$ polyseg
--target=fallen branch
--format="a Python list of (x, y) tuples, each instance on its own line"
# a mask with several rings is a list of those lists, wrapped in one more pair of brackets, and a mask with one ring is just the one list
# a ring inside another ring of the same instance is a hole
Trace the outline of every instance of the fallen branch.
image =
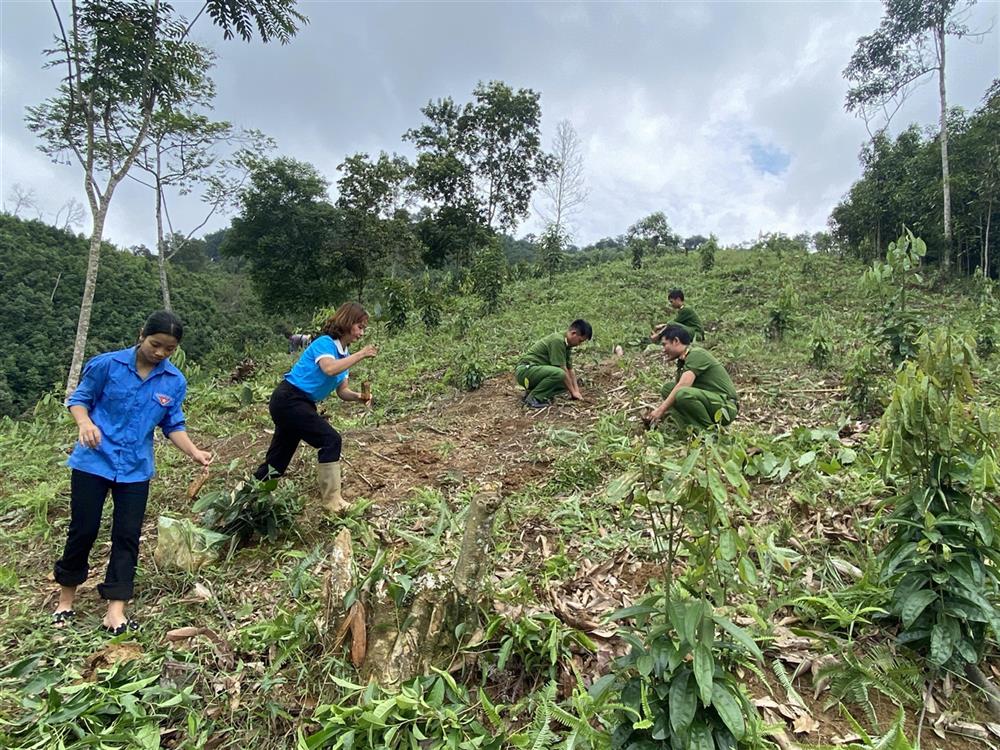
[(973, 664), (967, 664), (965, 671), (966, 675), (973, 684), (982, 690), (986, 699), (990, 713), (994, 721), (1000, 722), (1000, 690), (990, 681), (989, 677), (980, 670), (979, 667)]
[(385, 456), (372, 449), (369, 449), (370, 452), (377, 457), (385, 461), (410, 469), (411, 467), (403, 462), (396, 459)]

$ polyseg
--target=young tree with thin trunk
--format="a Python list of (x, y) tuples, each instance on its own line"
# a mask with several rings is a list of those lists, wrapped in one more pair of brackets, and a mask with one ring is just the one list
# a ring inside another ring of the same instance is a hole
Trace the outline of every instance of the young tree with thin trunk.
[[(130, 174), (134, 180), (153, 190), (157, 236), (158, 270), (164, 309), (172, 310), (167, 270), (168, 263), (215, 214), (237, 204), (239, 191), (248, 178), (251, 167), (274, 145), (273, 141), (256, 130), (236, 131), (230, 123), (213, 121), (202, 115), (189, 110), (166, 109), (156, 113), (152, 119), (148, 140), (136, 160), (136, 166), (148, 176), (148, 180)], [(171, 192), (183, 196), (200, 189), (205, 211), (199, 221), (187, 232), (178, 231), (170, 217), (169, 204)], [(196, 103), (208, 106), (214, 90), (208, 85), (205, 100)], [(230, 149), (233, 153), (225, 154), (224, 149)]]
[(971, 35), (962, 15), (975, 0), (884, 0), (885, 13), (876, 32), (860, 38), (844, 74), (851, 86), (846, 99), (846, 109), (862, 116), (869, 122), (873, 112), (882, 111), (885, 122), (882, 130), (920, 79), (933, 72), (937, 72), (940, 113), (940, 142), (942, 183), (944, 244), (941, 260), (942, 271), (950, 273), (952, 245), (951, 196), (948, 151), (948, 136), (946, 84), (946, 36), (962, 38)]
[(18, 218), (19, 212), (23, 209), (37, 208), (37, 195), (33, 188), (24, 189), (19, 183), (14, 183), (11, 187), (9, 193), (9, 200), (13, 207), (8, 213)]
[(554, 170), (547, 180), (540, 185), (540, 190), (544, 198), (540, 206), (536, 206), (536, 211), (547, 224), (553, 227), (556, 235), (570, 237), (570, 221), (578, 212), (587, 199), (589, 192), (585, 180), (582, 149), (578, 134), (569, 120), (563, 120), (558, 123), (551, 153), (554, 159)]
[(187, 38), (195, 22), (205, 12), (229, 39), (235, 33), (249, 41), (255, 27), (264, 41), (274, 37), (285, 43), (305, 18), (294, 9), (294, 0), (206, 0), (191, 23), (176, 15), (169, 3), (159, 0), (136, 2), (125, 0), (73, 0), (66, 20), (55, 1), (51, 2), (59, 30), (55, 47), (47, 52), (51, 59), (49, 66), (66, 71), (58, 93), (38, 106), (28, 108), (26, 125), (42, 139), (41, 150), (55, 157), (68, 154), (83, 167), (85, 190), (93, 221), (83, 295), (66, 390), (67, 394), (76, 388), (83, 364), (97, 278), (104, 224), (115, 190), (128, 173), (145, 141), (155, 109), (183, 99), (186, 88), (197, 83), (197, 71), (203, 66), (207, 51)]

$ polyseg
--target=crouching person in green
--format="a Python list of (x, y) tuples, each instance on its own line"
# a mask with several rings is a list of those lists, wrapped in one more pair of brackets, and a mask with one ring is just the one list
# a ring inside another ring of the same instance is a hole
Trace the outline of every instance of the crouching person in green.
[(721, 363), (708, 351), (691, 345), (691, 333), (682, 325), (670, 324), (661, 331), (659, 336), (667, 361), (677, 361), (677, 380), (664, 401), (644, 419), (650, 425), (656, 425), (669, 410), (680, 425), (701, 429), (714, 425), (716, 414), (720, 412), (720, 422), (727, 425), (735, 419), (738, 409), (738, 395), (729, 375)]
[[(686, 306), (684, 293), (682, 289), (677, 288), (669, 290), (668, 299), (670, 305), (676, 312), (673, 324), (679, 324), (690, 332), (693, 340), (703, 341), (705, 337), (703, 324), (696, 311), (690, 307)], [(666, 326), (665, 326), (652, 334), (650, 338), (654, 341), (659, 339)]]
[(582, 395), (572, 365), (571, 350), (592, 338), (592, 327), (586, 320), (578, 319), (572, 322), (565, 334), (553, 333), (536, 342), (522, 357), (515, 370), (515, 378), (526, 390), (524, 401), (530, 408), (540, 408), (549, 405), (555, 395), (565, 390), (574, 399), (581, 399)]

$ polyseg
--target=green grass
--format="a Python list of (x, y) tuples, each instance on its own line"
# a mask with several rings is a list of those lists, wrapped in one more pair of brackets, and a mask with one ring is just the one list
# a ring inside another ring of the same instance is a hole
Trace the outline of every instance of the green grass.
[[(376, 406), (370, 414), (335, 404), (330, 410), (339, 429), (391, 424), (459, 394), (469, 361), (486, 375), (507, 377), (521, 350), (580, 316), (594, 324), (595, 338), (573, 356), (584, 379), (621, 344), (626, 353), (616, 373), (621, 398), (631, 405), (652, 401), (672, 370), (644, 351), (651, 325), (667, 320), (666, 290), (680, 285), (707, 326), (706, 345), (731, 369), (741, 393), (741, 418), (730, 431), (750, 448), (751, 509), (738, 527), (756, 565), (756, 582), (733, 594), (730, 607), (762, 622), (796, 613), (836, 651), (850, 638), (855, 644), (885, 637), (872, 610), (885, 596), (876, 585), (866, 589), (872, 554), (883, 543), (874, 530), (874, 501), (889, 494), (876, 470), (873, 434), (843, 398), (840, 380), (855, 351), (873, 336), (874, 303), (857, 290), (862, 267), (842, 257), (719, 251), (713, 270), (702, 272), (697, 254), (650, 257), (639, 273), (622, 260), (509, 285), (499, 312), (484, 316), (475, 298), (452, 298), (444, 307), (441, 326), (428, 331), (413, 313), (405, 330), (394, 337), (376, 320), (364, 342), (378, 345), (380, 355), (355, 369), (353, 378), (372, 380)], [(5, 622), (0, 647), (0, 746), (57, 747), (55, 739), (108, 732), (104, 747), (130, 747), (156, 729), (170, 747), (279, 748), (294, 746), (296, 732), (312, 732), (312, 706), (336, 704), (357, 676), (343, 652), (329, 650), (316, 627), (333, 528), (307, 513), (277, 542), (243, 548), (195, 576), (157, 568), (152, 563), (153, 538), (146, 538), (133, 609), (146, 625), (137, 640), (142, 650), (123, 683), (119, 666), (106, 669), (87, 689), (93, 707), (74, 717), (44, 697), (71, 690), (90, 657), (107, 643), (93, 631), (102, 610), (94, 592), (82, 595), (77, 625), (54, 636), (47, 623), (54, 585), (46, 578), (65, 538), (68, 513), (68, 470), (62, 465), (76, 434), (57, 398), (41, 401), (33, 420), (0, 424), (0, 614)], [(548, 611), (553, 593), (595, 565), (608, 564), (625, 588), (656, 589), (658, 556), (644, 507), (609, 493), (609, 484), (635, 466), (644, 443), (623, 411), (609, 411), (587, 428), (552, 425), (533, 434), (530, 454), (549, 463), (545, 475), (508, 496), (498, 518), (493, 563), (506, 574), (494, 584), (493, 598), (510, 606)], [(474, 486), (417, 488), (394, 508), (390, 524), (350, 520), (359, 577), (367, 577), (368, 595), (406, 602), (411, 581), (428, 571), (448, 572), (460, 543), (465, 508)], [(256, 465), (264, 429), (269, 429), (266, 398), (293, 360), (283, 351), (261, 351), (256, 375), (246, 383), (228, 384), (225, 375), (189, 367), (188, 426), (197, 443), (224, 446), (225, 458), (214, 470), (213, 486), (231, 486)], [(160, 441), (147, 521), (153, 530), (159, 513), (192, 518), (185, 489), (195, 471), (184, 457)], [(912, 295), (928, 325), (964, 325), (975, 316), (975, 306), (953, 288)], [(480, 684), (497, 702), (517, 704), (508, 716), (531, 717), (540, 695), (502, 695), (503, 673), (472, 668), (462, 673), (473, 702)], [(769, 313), (784, 285), (794, 285), (800, 298), (781, 343), (766, 338)], [(821, 370), (811, 366), (812, 323), (823, 312), (829, 319), (830, 362)], [(168, 629), (193, 625), (208, 627), (230, 646), (222, 648), (203, 636), (175, 642), (163, 638)], [(982, 399), (989, 404), (1000, 400), (997, 358), (981, 364)], [(162, 685), (183, 698), (171, 706), (160, 693), (141, 694), (142, 713), (128, 695)], [(309, 477), (283, 479), (283, 492), (309, 496)], [(436, 449), (444, 464), (463, 447), (448, 438)], [(830, 563), (840, 559), (866, 572), (859, 583)], [(207, 584), (216, 597), (206, 602), (191, 596), (195, 583)], [(858, 433), (841, 439), (837, 431), (847, 425)], [(681, 460), (685, 445), (678, 441), (670, 449)], [(545, 538), (549, 557), (543, 559), (539, 536)], [(148, 687), (131, 687), (142, 678), (153, 678)], [(108, 540), (105, 528), (95, 550)]]

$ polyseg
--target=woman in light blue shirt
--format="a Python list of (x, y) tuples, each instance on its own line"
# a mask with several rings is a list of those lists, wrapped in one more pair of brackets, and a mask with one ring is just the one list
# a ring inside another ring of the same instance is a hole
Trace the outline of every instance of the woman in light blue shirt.
[(335, 391), (341, 400), (371, 403), (371, 393), (363, 395), (349, 388), (349, 368), (366, 358), (376, 356), (377, 350), (371, 345), (352, 355), (347, 348), (363, 336), (369, 316), (359, 303), (342, 304), (323, 326), (321, 335), (311, 342), (272, 394), (269, 404), (269, 412), (274, 422), (275, 429), (265, 460), (254, 473), (258, 480), (283, 476), (300, 442), (304, 442), (317, 449), (319, 486), (323, 508), (331, 514), (340, 514), (351, 506), (343, 499), (340, 461), (342, 444), (341, 436), (318, 412), (316, 404)]
[(196, 447), (187, 434), (181, 406), (186, 393), (186, 378), (168, 361), (182, 339), (183, 327), (179, 319), (168, 311), (158, 311), (146, 319), (136, 346), (95, 356), (86, 364), (79, 385), (66, 402), (79, 429), (79, 440), (67, 463), (71, 470), (71, 520), (63, 555), (55, 564), (55, 580), (62, 586), (53, 620), (58, 627), (66, 624), (76, 615), (73, 609), (76, 589), (89, 576), (89, 555), (99, 530), (103, 506), (110, 489), (114, 503), (110, 559), (104, 583), (97, 585), (100, 596), (109, 602), (102, 627), (115, 636), (137, 628), (136, 622), (125, 615), (125, 604), (133, 595), (140, 534), (148, 496), (149, 482), (153, 474), (153, 433), (158, 426), (173, 444), (197, 463), (208, 467), (213, 455)]

